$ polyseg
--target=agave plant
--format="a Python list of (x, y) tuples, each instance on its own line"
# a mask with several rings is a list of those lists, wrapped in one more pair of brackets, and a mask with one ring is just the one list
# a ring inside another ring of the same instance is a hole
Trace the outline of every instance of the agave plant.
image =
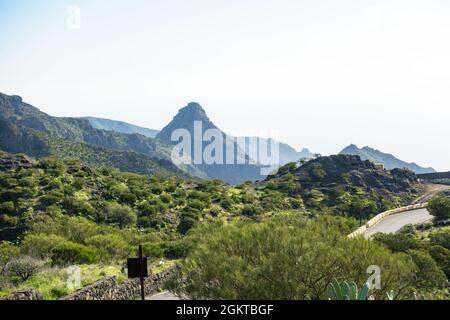
[(391, 291), (386, 293), (386, 296), (387, 300), (395, 300), (395, 292), (396, 291), (392, 290)]
[(327, 290), (328, 300), (367, 300), (369, 296), (368, 297), (369, 291), (369, 285), (366, 283), (359, 291), (355, 282), (348, 282), (346, 281), (342, 282), (338, 282), (334, 277), (329, 285), (328, 284)]

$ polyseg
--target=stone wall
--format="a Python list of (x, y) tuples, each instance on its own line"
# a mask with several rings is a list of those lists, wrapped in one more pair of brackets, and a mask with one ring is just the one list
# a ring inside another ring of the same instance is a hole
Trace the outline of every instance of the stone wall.
[[(61, 300), (133, 300), (140, 299), (140, 279), (130, 279), (118, 285), (115, 275), (111, 277), (106, 277), (90, 285), (83, 288), (68, 296), (62, 298)], [(176, 267), (172, 267), (165, 271), (145, 279), (144, 285), (146, 297), (152, 295), (158, 292), (163, 286), (165, 282), (175, 271)], [(0, 300), (43, 300), (42, 296), (36, 289), (27, 289), (17, 292), (16, 292), (5, 298), (0, 298)]]
[(34, 289), (27, 289), (20, 291), (16, 292), (5, 298), (0, 298), (0, 300), (41, 300), (43, 299), (40, 293)]
[(72, 294), (61, 299), (62, 300), (108, 300), (108, 298), (113, 296), (118, 284), (115, 276), (110, 277), (106, 277), (94, 283), (79, 290)]
[[(130, 279), (119, 285), (115, 277), (107, 277), (93, 284), (81, 289), (69, 296), (63, 298), (60, 300), (135, 300), (140, 298), (140, 279)], [(165, 282), (175, 271), (175, 267), (174, 267), (156, 275), (152, 275), (144, 280), (145, 295), (148, 296), (155, 294), (162, 288)]]

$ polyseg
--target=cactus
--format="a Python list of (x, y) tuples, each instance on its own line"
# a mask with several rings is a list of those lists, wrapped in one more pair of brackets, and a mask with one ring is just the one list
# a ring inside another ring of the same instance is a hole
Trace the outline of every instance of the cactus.
[(366, 283), (359, 291), (355, 282), (338, 282), (334, 277), (331, 282), (327, 288), (327, 295), (329, 300), (367, 300), (369, 292), (369, 285)]
[(395, 300), (395, 294), (394, 290), (389, 291), (391, 292), (386, 293), (386, 296), (387, 300)]

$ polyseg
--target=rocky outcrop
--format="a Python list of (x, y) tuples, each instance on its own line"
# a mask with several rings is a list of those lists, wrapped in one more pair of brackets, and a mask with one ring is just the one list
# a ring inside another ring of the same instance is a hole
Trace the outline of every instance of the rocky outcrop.
[(17, 155), (13, 154), (5, 153), (0, 152), (0, 171), (7, 171), (12, 170), (17, 171), (23, 168), (27, 169), (33, 167), (35, 164), (33, 160), (24, 155), (17, 154)]
[(320, 157), (310, 161), (300, 167), (283, 170), (283, 168), (276, 174), (268, 177), (263, 184), (272, 181), (282, 181), (288, 173), (295, 176), (303, 189), (310, 189), (328, 190), (335, 187), (340, 187), (347, 189), (357, 187), (367, 191), (374, 189), (382, 189), (392, 193), (412, 192), (419, 187), (417, 177), (413, 172), (406, 169), (402, 169), (384, 170), (368, 160), (361, 160), (360, 156), (348, 155), (334, 155), (327, 157)]

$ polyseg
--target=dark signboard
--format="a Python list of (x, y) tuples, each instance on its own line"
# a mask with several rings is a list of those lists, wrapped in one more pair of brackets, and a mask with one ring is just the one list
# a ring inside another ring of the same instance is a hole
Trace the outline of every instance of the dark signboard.
[(142, 278), (140, 277), (146, 278), (148, 277), (148, 273), (147, 258), (129, 258), (127, 260), (128, 274), (128, 278)]

